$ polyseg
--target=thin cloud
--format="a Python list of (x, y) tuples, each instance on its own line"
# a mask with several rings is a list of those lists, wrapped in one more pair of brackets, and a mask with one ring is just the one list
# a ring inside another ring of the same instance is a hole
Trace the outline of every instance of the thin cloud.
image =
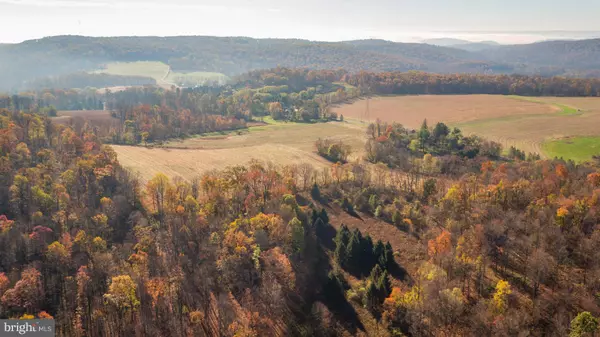
[(171, 9), (180, 9), (214, 11), (221, 11), (233, 9), (225, 6), (202, 5), (196, 4), (172, 3), (150, 2), (134, 2), (112, 1), (88, 1), (50, 0), (0, 0), (0, 4), (5, 4), (23, 6), (46, 7), (64, 7), (87, 8), (91, 7), (100, 8), (133, 9), (158, 9), (162, 10)]
[(84, 2), (63, 0), (52, 0), (48, 1), (34, 0), (0, 0), (0, 4), (4, 4), (24, 6), (47, 7), (107, 7), (111, 5), (111, 4), (107, 2), (85, 1)]

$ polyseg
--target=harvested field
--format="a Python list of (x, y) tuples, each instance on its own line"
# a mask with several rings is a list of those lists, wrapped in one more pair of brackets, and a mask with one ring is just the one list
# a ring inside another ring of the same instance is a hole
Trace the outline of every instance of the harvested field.
[(149, 148), (138, 146), (127, 146), (113, 145), (121, 164), (139, 174), (141, 179), (145, 181), (149, 179), (159, 172), (164, 173), (171, 177), (179, 176), (187, 180), (192, 179), (208, 171), (222, 169), (228, 166), (245, 164), (254, 159), (274, 163), (279, 165), (309, 163), (318, 168), (328, 167), (332, 164), (315, 153), (314, 142), (319, 138), (327, 138), (340, 139), (351, 145), (355, 151), (354, 157), (361, 157), (364, 144), (364, 132), (362, 127), (349, 123), (305, 124), (291, 124), (283, 124), (253, 127), (246, 134), (217, 137), (200, 137), (192, 138), (182, 141), (173, 141), (160, 148)]
[(332, 111), (347, 117), (366, 120), (374, 120), (378, 119), (389, 122), (398, 122), (410, 128), (419, 128), (425, 117), (430, 124), (444, 122), (450, 124), (463, 123), (477, 120), (497, 118), (511, 116), (546, 114), (556, 112), (555, 108), (532, 102), (522, 101), (496, 95), (423, 95), (421, 96), (406, 96), (376, 97), (369, 100), (369, 118), (365, 117), (367, 109), (367, 101), (363, 99), (349, 105), (340, 106)]
[(65, 124), (71, 120), (79, 118), (95, 122), (101, 122), (117, 120), (117, 119), (112, 117), (110, 111), (100, 110), (75, 110), (71, 111), (58, 111), (56, 117), (52, 117), (52, 121), (56, 123)]
[[(430, 125), (440, 121), (461, 128), (465, 134), (475, 134), (502, 143), (504, 147), (515, 146), (527, 152), (533, 152), (549, 157), (558, 155), (566, 159), (583, 160), (581, 156), (571, 157), (570, 151), (560, 152), (564, 147), (559, 147), (559, 152), (545, 152), (544, 143), (567, 137), (586, 136), (600, 136), (600, 129), (596, 128), (600, 120), (600, 98), (527, 97), (490, 95), (474, 95), (436, 96), (415, 96), (379, 97), (369, 100), (369, 120), (379, 119), (390, 122), (395, 121), (411, 128), (418, 128), (426, 117)], [(362, 100), (350, 105), (341, 106), (333, 111), (350, 118), (365, 119), (366, 100)]]

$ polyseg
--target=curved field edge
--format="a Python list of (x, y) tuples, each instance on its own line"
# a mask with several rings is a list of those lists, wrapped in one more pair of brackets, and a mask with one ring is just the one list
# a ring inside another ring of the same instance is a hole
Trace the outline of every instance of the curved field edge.
[(548, 105), (554, 106), (559, 111), (557, 115), (580, 115), (584, 112), (579, 108), (564, 104), (548, 102), (532, 97), (513, 95), (509, 95), (508, 98), (529, 102)]
[(573, 160), (577, 162), (582, 162), (591, 160), (596, 155), (600, 155), (600, 136), (590, 136), (586, 137), (569, 137), (547, 141), (542, 144), (542, 148), (546, 156), (550, 158), (562, 158), (566, 160)]

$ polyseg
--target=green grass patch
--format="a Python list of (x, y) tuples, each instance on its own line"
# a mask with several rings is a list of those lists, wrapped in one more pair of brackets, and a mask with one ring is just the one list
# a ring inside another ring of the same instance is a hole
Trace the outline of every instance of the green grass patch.
[(545, 154), (546, 155), (551, 158), (558, 157), (566, 160), (570, 159), (579, 162), (588, 161), (592, 159), (592, 156), (600, 154), (600, 137), (571, 137), (549, 141), (542, 144), (542, 148)]
[(120, 62), (110, 63), (106, 65), (105, 69), (95, 71), (98, 73), (105, 73), (114, 75), (135, 76), (142, 76), (154, 78), (158, 81), (162, 80), (167, 74), (169, 70), (169, 66), (161, 62), (145, 61), (139, 61), (137, 62)]
[(188, 87), (199, 85), (205, 85), (215, 83), (220, 84), (224, 84), (228, 82), (230, 78), (224, 74), (212, 72), (191, 72), (187, 73), (177, 72), (171, 72), (165, 81), (171, 82), (179, 86)]
[(287, 124), (286, 122), (278, 120), (276, 120), (270, 116), (266, 116), (262, 117), (261, 121), (270, 125), (276, 125)]
[(543, 117), (546, 115), (538, 114), (525, 114), (521, 115), (510, 115), (494, 118), (484, 119), (480, 119), (466, 122), (456, 123), (450, 123), (450, 126), (454, 127), (463, 128), (477, 128), (488, 127), (498, 123), (512, 123), (518, 120), (533, 118)]
[(570, 106), (562, 104), (547, 102), (531, 97), (512, 95), (506, 96), (512, 99), (534, 103), (540, 104), (544, 104), (554, 106), (560, 109), (559, 115), (580, 115), (583, 113), (580, 109)]
[(561, 109), (560, 115), (579, 115), (583, 113), (578, 109), (570, 106), (569, 106), (561, 104), (554, 104)]
[(350, 84), (343, 82), (333, 82), (333, 84), (343, 86), (346, 90), (355, 89), (356, 87)]
[(138, 61), (136, 62), (117, 62), (107, 64), (104, 69), (95, 71), (95, 73), (105, 73), (114, 75), (133, 76), (141, 76), (154, 78), (160, 84), (172, 84), (185, 87), (189, 87), (199, 85), (203, 85), (215, 83), (224, 84), (228, 82), (230, 78), (224, 74), (212, 72), (177, 72), (169, 71), (170, 66), (162, 62), (152, 61)]

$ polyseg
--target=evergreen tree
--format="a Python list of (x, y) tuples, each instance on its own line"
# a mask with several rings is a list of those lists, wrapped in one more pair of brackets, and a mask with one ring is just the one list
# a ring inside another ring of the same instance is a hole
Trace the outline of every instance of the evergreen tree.
[(426, 118), (423, 122), (421, 127), (418, 133), (418, 135), (421, 145), (421, 149), (424, 153), (425, 149), (425, 146), (427, 143), (430, 136), (430, 132), (427, 123), (427, 122)]
[(360, 266), (363, 271), (368, 272), (372, 267), (375, 263), (373, 252), (374, 247), (373, 242), (369, 234), (367, 234), (364, 238), (361, 243), (362, 249), (362, 255), (361, 253), (362, 258), (360, 262)]
[(319, 187), (316, 182), (315, 182), (312, 187), (311, 191), (311, 195), (315, 200), (319, 200), (321, 199), (321, 195)]
[(345, 197), (343, 199), (341, 207), (346, 211), (351, 214), (354, 213), (354, 208), (352, 204), (350, 203), (349, 199)]
[(378, 283), (380, 278), (383, 274), (383, 272), (380, 266), (379, 265), (375, 265), (371, 271), (369, 278), (374, 283)]
[(344, 296), (345, 286), (345, 282), (342, 275), (334, 271), (330, 271), (328, 275), (327, 282), (323, 288), (323, 292), (328, 298), (334, 302), (334, 304), (339, 305), (345, 300)]
[(318, 238), (320, 239), (325, 234), (326, 226), (321, 219), (322, 218), (317, 218), (317, 219), (314, 223), (315, 232), (317, 237)]
[(343, 267), (347, 265), (347, 248), (350, 237), (350, 233), (347, 227), (343, 223), (341, 229), (337, 232), (335, 240), (336, 248), (334, 253), (334, 257), (339, 266)]
[(379, 298), (376, 286), (375, 286), (374, 282), (371, 281), (366, 289), (364, 302), (366, 307), (369, 311), (374, 312), (378, 306)]
[(347, 245), (343, 243), (336, 244), (336, 248), (334, 253), (334, 257), (337, 263), (340, 267), (345, 267), (347, 264), (347, 258), (346, 253), (347, 249)]
[(383, 256), (384, 254), (385, 265), (382, 266), (384, 270), (388, 270), (395, 262), (394, 261), (394, 257), (393, 250), (391, 245), (388, 241), (385, 246), (385, 250)]
[(329, 220), (330, 221), (327, 213), (325, 209), (323, 207), (320, 214), (320, 217), (324, 224), (329, 224)]
[(337, 232), (335, 240), (336, 244), (340, 244), (347, 245), (350, 239), (351, 234), (347, 226), (343, 224), (342, 223), (340, 230)]
[(317, 210), (311, 207), (311, 223), (314, 227), (316, 224), (316, 222), (319, 218), (320, 220), (320, 215), (318, 211)]
[(387, 297), (388, 297), (391, 292), (391, 284), (388, 273), (387, 271), (383, 271), (378, 280), (377, 287), (377, 289), (381, 297), (380, 297), (382, 301)]
[(382, 265), (380, 262), (382, 258), (385, 251), (385, 247), (381, 240), (378, 240), (373, 249), (373, 254), (375, 262), (376, 264), (377, 262), (380, 266), (385, 267), (385, 264)]
[(450, 130), (447, 125), (441, 122), (436, 124), (433, 130), (433, 134), (432, 135), (435, 142), (438, 142), (450, 134)]
[(348, 264), (349, 269), (352, 271), (357, 271), (362, 254), (362, 248), (361, 246), (362, 236), (359, 230), (355, 229), (352, 233), (346, 251), (346, 257)]

